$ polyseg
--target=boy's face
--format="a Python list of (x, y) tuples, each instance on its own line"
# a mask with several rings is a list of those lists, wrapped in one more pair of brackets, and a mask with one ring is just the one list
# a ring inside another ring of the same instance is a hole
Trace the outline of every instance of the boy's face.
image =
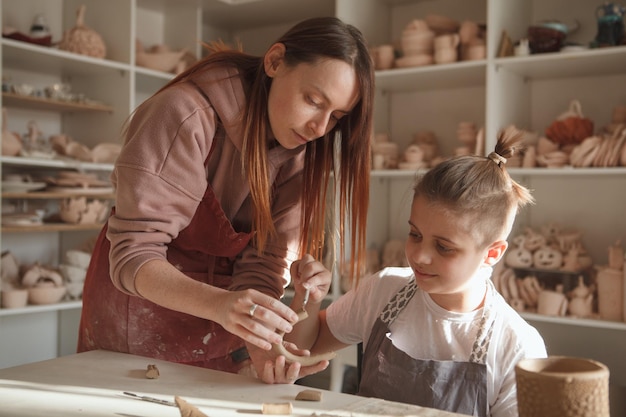
[(472, 229), (468, 219), (461, 215), (453, 215), (452, 212), (437, 204), (430, 203), (421, 195), (413, 200), (409, 222), (410, 230), (405, 246), (406, 258), (415, 275), (418, 286), (427, 293), (441, 306), (451, 311), (467, 311), (477, 307), (476, 300), (482, 301), (486, 288), (484, 284), (487, 270), (481, 268), (494, 265), (500, 258), (506, 248), (506, 241), (493, 242), (486, 248), (478, 248), (476, 242), (468, 231)]

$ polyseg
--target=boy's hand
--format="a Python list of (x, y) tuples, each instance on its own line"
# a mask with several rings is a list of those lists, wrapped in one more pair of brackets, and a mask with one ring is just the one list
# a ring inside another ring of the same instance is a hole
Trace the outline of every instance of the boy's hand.
[(303, 258), (292, 263), (290, 270), (295, 292), (304, 298), (307, 288), (309, 291), (309, 302), (318, 304), (322, 302), (325, 296), (328, 294), (332, 280), (332, 274), (325, 267), (322, 263), (314, 259), (311, 255), (307, 254)]
[[(328, 367), (329, 361), (325, 360), (310, 366), (302, 366), (299, 362), (290, 363), (286, 363), (284, 356), (276, 356), (272, 355), (272, 351), (265, 351), (248, 345), (248, 351), (254, 365), (258, 377), (264, 382), (268, 384), (292, 384), (299, 379), (322, 371)], [(296, 345), (283, 341), (283, 345), (293, 353), (302, 356), (307, 356), (311, 353), (308, 350), (298, 349)]]

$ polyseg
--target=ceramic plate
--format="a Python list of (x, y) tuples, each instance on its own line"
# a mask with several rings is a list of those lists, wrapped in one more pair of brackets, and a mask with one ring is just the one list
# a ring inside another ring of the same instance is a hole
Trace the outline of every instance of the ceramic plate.
[(13, 215), (3, 216), (2, 221), (2, 225), (7, 226), (38, 226), (43, 224), (42, 220), (38, 216), (26, 214), (15, 214)]
[(3, 192), (14, 192), (16, 193), (21, 192), (25, 192), (42, 189), (46, 187), (46, 182), (18, 182), (2, 181), (1, 186)]

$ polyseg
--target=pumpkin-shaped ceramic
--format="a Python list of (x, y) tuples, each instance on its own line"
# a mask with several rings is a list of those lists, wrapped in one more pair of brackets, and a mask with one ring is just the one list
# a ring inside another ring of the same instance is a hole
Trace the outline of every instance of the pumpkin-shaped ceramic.
[(562, 266), (563, 256), (561, 252), (549, 246), (544, 246), (533, 253), (533, 263), (534, 267), (541, 269), (552, 270), (558, 269)]
[(507, 266), (514, 268), (527, 268), (532, 266), (533, 262), (533, 254), (522, 246), (519, 246), (508, 251), (505, 259)]

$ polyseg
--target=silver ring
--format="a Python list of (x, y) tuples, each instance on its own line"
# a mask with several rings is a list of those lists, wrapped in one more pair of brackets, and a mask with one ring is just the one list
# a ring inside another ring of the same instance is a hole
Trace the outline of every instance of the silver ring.
[(254, 317), (255, 310), (257, 309), (258, 305), (256, 304), (252, 304), (252, 305), (249, 310), (249, 313), (250, 317)]

